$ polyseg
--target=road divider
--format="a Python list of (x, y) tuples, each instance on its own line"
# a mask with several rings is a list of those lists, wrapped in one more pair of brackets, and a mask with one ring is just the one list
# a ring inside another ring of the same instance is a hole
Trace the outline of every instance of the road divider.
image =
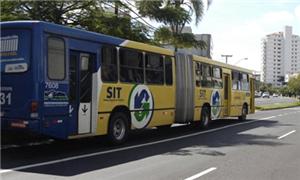
[(277, 103), (265, 105), (261, 105), (254, 107), (258, 110), (271, 110), (278, 109), (287, 108), (296, 107), (300, 106), (300, 102), (295, 102), (291, 103)]

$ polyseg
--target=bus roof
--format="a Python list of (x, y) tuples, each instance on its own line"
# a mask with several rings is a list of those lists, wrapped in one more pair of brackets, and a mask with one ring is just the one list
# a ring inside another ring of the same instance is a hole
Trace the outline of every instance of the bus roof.
[(4, 28), (31, 28), (35, 26), (36, 25), (40, 25), (43, 29), (46, 32), (54, 34), (61, 35), (69, 37), (73, 37), (79, 39), (80, 39), (107, 44), (124, 47), (137, 49), (145, 51), (164, 54), (173, 56), (174, 54), (172, 51), (167, 49), (142, 43), (128, 40), (112, 36), (106, 35), (99, 33), (88, 31), (83, 29), (68, 27), (69, 26), (58, 25), (53, 23), (41, 21), (8, 21), (6, 22), (1, 22), (1, 29)]
[(204, 57), (193, 55), (193, 60), (194, 60), (206, 63), (215, 65), (226, 68), (239, 71), (251, 74), (254, 72), (248, 69), (237, 66), (232, 65), (228, 64), (218, 61), (217, 61)]

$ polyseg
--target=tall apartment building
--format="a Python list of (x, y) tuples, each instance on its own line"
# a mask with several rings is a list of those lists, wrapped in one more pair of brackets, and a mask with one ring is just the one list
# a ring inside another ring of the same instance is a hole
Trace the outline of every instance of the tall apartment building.
[(263, 71), (262, 78), (263, 82), (267, 83), (271, 83), (272, 85), (277, 87), (282, 85), (284, 81), (285, 74), (292, 74), (300, 72), (300, 36), (292, 34), (292, 26), (286, 26), (284, 32), (279, 32), (270, 34), (265, 37), (262, 42), (263, 46), (262, 50), (263, 56), (262, 73)]

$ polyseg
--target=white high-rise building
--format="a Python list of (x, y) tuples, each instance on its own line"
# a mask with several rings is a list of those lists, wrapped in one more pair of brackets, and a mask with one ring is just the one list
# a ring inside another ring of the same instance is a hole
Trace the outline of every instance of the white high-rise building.
[(263, 71), (262, 78), (263, 82), (272, 84), (272, 85), (277, 87), (282, 85), (284, 81), (285, 74), (292, 74), (300, 72), (300, 36), (292, 34), (292, 26), (286, 26), (284, 32), (279, 32), (270, 34), (265, 37), (262, 42), (263, 46), (263, 55), (262, 60), (263, 58), (262, 73)]

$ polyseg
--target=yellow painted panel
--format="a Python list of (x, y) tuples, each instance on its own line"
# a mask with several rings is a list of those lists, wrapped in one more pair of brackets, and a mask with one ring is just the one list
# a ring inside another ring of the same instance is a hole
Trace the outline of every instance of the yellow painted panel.
[(106, 114), (101, 114), (98, 116), (98, 120), (96, 132), (97, 135), (103, 135), (107, 134), (108, 130), (109, 116), (111, 115), (108, 113), (104, 113)]
[(149, 52), (157, 53), (171, 56), (174, 56), (174, 52), (170, 50), (163, 48), (159, 47), (146, 44), (138, 42), (127, 40), (125, 41), (123, 41), (125, 42), (120, 45), (124, 47), (136, 49)]
[(175, 110), (157, 110), (155, 111), (154, 111), (152, 119), (148, 125), (147, 127), (152, 127), (164, 125), (169, 125), (174, 123), (175, 115)]
[(194, 114), (194, 121), (200, 121), (201, 119), (201, 115), (200, 117), (201, 113), (201, 109), (202, 108), (198, 107), (196, 109), (195, 107)]
[[(135, 85), (131, 84), (121, 83), (103, 83), (100, 98), (99, 111), (103, 113), (108, 113), (104, 115), (108, 117), (101, 117), (105, 119), (103, 123), (103, 119), (98, 121), (98, 128), (97, 133), (103, 134), (107, 132), (107, 126), (110, 113), (117, 106), (123, 106), (127, 107), (131, 110), (135, 110), (129, 108), (129, 101), (131, 92)], [(149, 89), (153, 98), (153, 107), (154, 111), (150, 122), (149, 121), (148, 127), (160, 125), (172, 124), (174, 122), (175, 100), (175, 83), (171, 86), (163, 85), (146, 85)], [(105, 127), (101, 127), (104, 125)]]

